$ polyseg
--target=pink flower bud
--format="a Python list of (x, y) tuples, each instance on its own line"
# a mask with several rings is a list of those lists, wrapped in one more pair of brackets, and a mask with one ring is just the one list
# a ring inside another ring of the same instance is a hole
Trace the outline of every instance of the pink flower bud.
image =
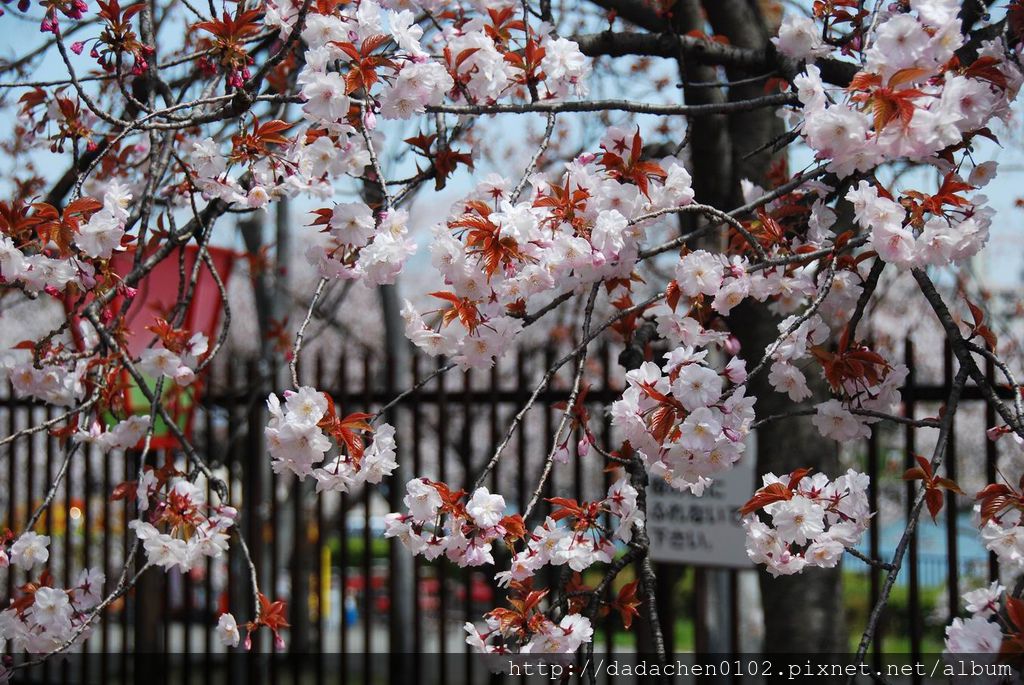
[(727, 353), (732, 356), (739, 354), (741, 347), (740, 341), (734, 335), (730, 335), (727, 339), (724, 345), (724, 348)]
[(742, 384), (747, 379), (746, 362), (738, 357), (734, 357), (727, 365), (724, 371), (724, 374), (728, 380), (734, 384)]
[(262, 186), (257, 185), (252, 188), (247, 195), (247, 204), (250, 208), (257, 209), (265, 207), (268, 203), (270, 199), (269, 195), (265, 188)]
[(196, 376), (193, 370), (187, 366), (183, 365), (176, 370), (174, 374), (174, 382), (180, 387), (186, 387), (192, 384), (195, 380)]
[(72, 44), (70, 48), (72, 52), (78, 55), (82, 54), (85, 45), (83, 41), (77, 41)]

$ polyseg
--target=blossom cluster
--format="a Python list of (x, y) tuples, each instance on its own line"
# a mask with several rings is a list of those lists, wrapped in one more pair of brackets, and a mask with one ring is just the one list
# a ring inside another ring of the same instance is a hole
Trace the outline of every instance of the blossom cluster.
[(0, 356), (0, 380), (8, 380), (17, 396), (25, 398), (35, 398), (57, 407), (72, 406), (85, 395), (85, 378), (88, 365), (83, 359), (68, 363), (44, 358), (37, 364), (28, 350), (5, 350)]
[(747, 554), (753, 562), (764, 565), (772, 576), (798, 574), (807, 566), (831, 568), (836, 566), (847, 548), (856, 546), (867, 529), (870, 517), (867, 493), (869, 477), (852, 469), (832, 481), (821, 472), (809, 476), (805, 470), (796, 471), (784, 479), (770, 473), (763, 475), (763, 486), (743, 509)]
[(517, 516), (507, 516), (505, 499), (483, 487), (476, 489), (466, 502), (462, 501), (466, 493), (462, 491), (453, 492), (445, 484), (423, 478), (410, 480), (406, 485), (406, 495), (403, 501), (408, 510), (406, 514), (390, 513), (385, 520), (385, 538), (396, 538), (412, 553), (433, 560), (443, 555), (460, 566), (468, 567), (494, 563), (491, 543), (502, 538), (511, 539), (521, 536), (522, 520)]
[[(611, 408), (612, 421), (652, 474), (662, 478), (675, 489), (687, 489), (700, 496), (716, 475), (730, 469), (745, 451), (745, 440), (754, 417), (754, 398), (746, 397), (742, 383), (746, 379), (745, 364), (740, 358), (733, 358), (721, 373), (710, 367), (708, 350), (697, 351), (688, 347), (679, 347), (665, 355), (664, 368), (650, 361), (626, 374), (627, 388)], [(729, 393), (724, 392), (726, 383), (734, 384)]]
[[(307, 46), (304, 71), (301, 77), (306, 115), (326, 125), (335, 125), (349, 114), (351, 88), (345, 81), (345, 75), (331, 69), (340, 60), (358, 70), (366, 69), (366, 57), (376, 57), (374, 77), (362, 81), (368, 114), (378, 113), (386, 119), (406, 119), (423, 112), (428, 105), (440, 105), (447, 95), (456, 101), (495, 102), (504, 97), (527, 95), (530, 90), (542, 101), (587, 93), (585, 80), (591, 68), (575, 42), (556, 36), (547, 23), (535, 28), (516, 18), (514, 8), (489, 9), (454, 26), (445, 26), (431, 38), (433, 45), (422, 46), (423, 29), (417, 24), (412, 10), (385, 9), (371, 0), (330, 13), (311, 11), (301, 35)], [(430, 53), (443, 54), (443, 61), (431, 59)], [(384, 46), (388, 38), (395, 49)]]
[(120, 485), (115, 491), (115, 498), (134, 496), (140, 516), (128, 524), (142, 544), (148, 563), (168, 571), (176, 568), (185, 574), (205, 557), (217, 559), (228, 550), (230, 529), (234, 526), (237, 511), (229, 505), (214, 505), (208, 502), (205, 491), (174, 466), (173, 460), (169, 457), (161, 467), (146, 466), (139, 481)]
[[(69, 588), (53, 587), (53, 577), (45, 570), (36, 581), (27, 583), (19, 588), (20, 596), (13, 597), (10, 605), (0, 613), (0, 641), (8, 641), (14, 650), (37, 654), (50, 653), (73, 639), (73, 645), (81, 644), (90, 635), (86, 620), (91, 618), (90, 613), (103, 599), (105, 575), (97, 567), (81, 570)], [(29, 571), (46, 563), (49, 557), (49, 537), (28, 531), (15, 540), (9, 550), (0, 546), (0, 567), (11, 565)]]
[[(431, 560), (444, 556), (463, 568), (495, 563), (491, 544), (501, 538), (513, 553), (507, 570), (496, 573), (497, 584), (510, 588), (511, 595), (526, 594), (522, 603), (512, 602), (523, 619), (531, 618), (522, 624), (506, 620), (512, 610), (496, 609), (486, 614), (486, 630), (481, 631), (471, 623), (466, 623), (467, 643), (481, 652), (571, 653), (591, 637), (590, 620), (574, 612), (556, 624), (540, 611), (540, 602), (546, 592), (532, 590), (531, 581), (544, 566), (565, 566), (578, 573), (597, 563), (610, 563), (615, 553), (615, 540), (630, 542), (635, 526), (643, 526), (643, 513), (638, 507), (638, 492), (624, 476), (611, 485), (604, 499), (588, 502), (556, 497), (549, 500), (554, 509), (544, 522), (528, 533), (519, 514), (507, 515), (504, 498), (478, 487), (467, 500), (465, 491), (453, 491), (445, 484), (422, 478), (408, 481), (404, 501), (407, 513), (390, 513), (386, 518), (385, 538), (396, 538), (411, 552)], [(520, 539), (524, 546), (515, 550)], [(614, 525), (606, 525), (614, 517)]]
[(980, 535), (985, 548), (989, 551), (994, 553), (1002, 567), (1019, 571), (1024, 570), (1024, 529), (1020, 510), (1012, 507), (996, 516), (982, 517), (983, 522), (980, 526)]
[[(375, 430), (366, 420), (372, 417), (366, 414), (352, 414), (340, 419), (336, 414), (333, 401), (329, 396), (305, 385), (296, 391), (285, 391), (283, 407), (277, 394), (271, 394), (266, 401), (270, 416), (265, 432), (274, 472), (292, 472), (301, 480), (311, 475), (317, 480), (317, 491), (347, 492), (364, 483), (377, 484), (396, 469), (394, 427), (383, 422)], [(339, 454), (332, 458), (327, 457), (333, 445), (332, 438), (339, 448)], [(367, 447), (363, 435), (373, 433), (372, 441)]]
[[(102, 202), (86, 197), (70, 204), (59, 218), (56, 210), (46, 205), (37, 205), (31, 217), (20, 217), (26, 227), (33, 225), (41, 236), (50, 236), (57, 243), (68, 239), (50, 231), (60, 226), (73, 229), (73, 251), (71, 244), (63, 245), (62, 254), (45, 249), (50, 241), (25, 234), (26, 239), (19, 240), (16, 231), (0, 233), (0, 281), (13, 285), (17, 284), (27, 292), (34, 294), (44, 291), (57, 297), (70, 284), (88, 287), (95, 283), (95, 269), (90, 259), (109, 259), (115, 250), (121, 249), (132, 194), (126, 185), (115, 180), (105, 185)], [(20, 208), (26, 215), (29, 208)]]
[(394, 283), (408, 257), (415, 253), (415, 244), (408, 236), (408, 212), (400, 209), (382, 212), (375, 218), (369, 207), (362, 203), (338, 203), (331, 209), (317, 210), (319, 217), (312, 225), (324, 225), (321, 239), (310, 241), (305, 253), (307, 259), (324, 278), (356, 279), (370, 286)]
[(945, 654), (999, 654), (1003, 644), (1004, 634), (999, 621), (994, 619), (1000, 610), (1005, 589), (998, 581), (993, 581), (989, 586), (975, 589), (962, 594), (966, 610), (972, 615), (967, 619), (955, 617), (945, 632)]
[[(502, 621), (508, 610), (494, 610), (485, 617), (486, 627), (482, 630), (469, 621), (464, 626), (467, 635), (467, 642), (471, 648), (482, 654), (498, 654), (517, 653), (534, 657), (540, 655), (569, 655), (574, 653), (583, 645), (590, 642), (593, 637), (593, 628), (589, 618), (578, 613), (566, 614), (557, 624), (537, 607), (531, 605), (523, 621)], [(532, 598), (527, 594), (527, 601)]]
[(584, 153), (570, 163), (561, 178), (550, 182), (539, 175), (532, 177), (532, 197), (521, 201), (515, 196), (513, 184), (506, 178), (490, 175), (467, 197), (455, 205), (448, 221), (434, 227), (430, 246), (431, 262), (445, 286), (432, 294), (441, 307), (423, 313), (407, 300), (403, 311), (407, 337), (428, 354), (450, 356), (463, 367), (486, 367), (509, 347), (522, 327), (522, 316), (550, 301), (553, 290), (567, 291), (600, 281), (629, 278), (648, 228), (659, 223), (659, 218), (645, 215), (690, 204), (694, 198), (690, 177), (680, 160), (669, 156), (658, 163), (641, 160), (642, 143), (639, 133), (610, 127), (601, 142), (602, 154)]
[[(846, 196), (855, 206), (857, 224), (870, 234), (871, 246), (883, 260), (904, 268), (959, 262), (975, 254), (987, 242), (992, 213), (984, 196), (965, 197), (961, 194), (985, 184), (994, 172), (994, 162), (974, 163), (967, 151), (958, 162), (956, 155), (977, 136), (993, 136), (988, 126), (992, 120), (1009, 118), (1010, 105), (1024, 81), (1020, 67), (1005, 59), (1005, 49), (1000, 39), (983, 42), (973, 63), (962, 64), (956, 52), (964, 43), (957, 3), (919, 0), (906, 5), (895, 4), (882, 8), (865, 46), (863, 68), (842, 93), (826, 90), (819, 68), (812, 63), (793, 81), (802, 106), (798, 128), (805, 142), (827, 166), (828, 170), (842, 178), (857, 174), (869, 174), (886, 162), (901, 160), (930, 165), (944, 178), (935, 194), (912, 191), (892, 194), (876, 181), (861, 180)], [(830, 51), (815, 24), (806, 18), (789, 18), (784, 24), (775, 43), (789, 57), (811, 60)], [(974, 165), (967, 182), (960, 176), (968, 160)]]
[[(614, 540), (629, 542), (632, 538), (634, 525), (643, 525), (643, 514), (637, 507), (637, 491), (624, 476), (611, 485), (604, 500), (577, 505), (573, 500), (552, 500), (556, 505), (554, 513), (525, 537), (526, 546), (512, 556), (508, 570), (496, 574), (499, 585), (506, 586), (514, 582), (522, 582), (532, 577), (545, 565), (557, 566), (566, 565), (574, 571), (581, 572), (596, 563), (610, 563), (614, 555)], [(614, 530), (605, 530), (598, 517), (605, 514), (615, 517)], [(574, 524), (569, 527), (558, 526), (558, 521), (568, 517)]]
[(203, 356), (208, 352), (209, 344), (207, 336), (201, 332), (195, 332), (183, 344), (167, 347), (168, 341), (165, 340), (143, 350), (136, 368), (142, 373), (154, 379), (164, 377), (173, 380), (176, 385), (184, 387), (192, 384), (196, 378), (195, 370)]
[(99, 421), (94, 421), (88, 431), (80, 430), (77, 434), (77, 438), (84, 443), (95, 445), (104, 452), (112, 450), (123, 450), (133, 448), (141, 441), (148, 431), (152, 421), (149, 416), (134, 415), (103, 430)]

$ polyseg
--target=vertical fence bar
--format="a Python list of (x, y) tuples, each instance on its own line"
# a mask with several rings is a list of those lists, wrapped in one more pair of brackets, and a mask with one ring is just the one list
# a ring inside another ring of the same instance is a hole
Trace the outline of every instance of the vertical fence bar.
[[(212, 557), (206, 556), (202, 592), (203, 602), (199, 609), (203, 640), (203, 668), (204, 682), (209, 685), (213, 678), (213, 665), (212, 660), (213, 646), (212, 642), (213, 628), (213, 623), (219, 616), (216, 606), (213, 602), (212, 574), (214, 561)], [(212, 399), (208, 397), (202, 406), (203, 414), (203, 435), (204, 453), (208, 461), (215, 462), (212, 456), (216, 453), (214, 449), (213, 406)], [(205, 478), (205, 494), (208, 502), (213, 502), (212, 484), (209, 478)], [(230, 505), (230, 501), (220, 503)], [(233, 393), (233, 388), (228, 390)]]
[[(101, 548), (102, 560), (101, 565), (105, 578), (109, 580), (110, 571), (109, 566), (111, 553), (112, 519), (111, 492), (112, 488), (110, 471), (113, 459), (111, 454), (107, 453), (102, 460), (102, 488), (101, 492), (103, 500), (102, 514), (103, 518), (102, 550)], [(111, 650), (110, 635), (110, 623), (109, 618), (112, 613), (108, 607), (100, 618), (100, 642), (101, 646), (100, 669), (100, 681), (104, 683), (110, 682), (110, 654)], [(106, 587), (101, 587), (101, 594), (106, 595)]]
[[(607, 343), (603, 343), (600, 350), (601, 366), (601, 391), (602, 395), (610, 389), (611, 383), (611, 356), (610, 349)], [(610, 412), (601, 412), (601, 438), (604, 448), (609, 451), (614, 451), (611, 417)], [(614, 652), (614, 628), (611, 621), (604, 621), (605, 659), (610, 661)], [(611, 474), (602, 468), (602, 479), (605, 492), (610, 487), (612, 480)], [(610, 603), (613, 599), (613, 588), (609, 585), (605, 590), (604, 600)], [(604, 515), (604, 526), (610, 530), (612, 522), (611, 515), (607, 510)], [(606, 682), (612, 682), (611, 674), (606, 674)]]
[[(739, 572), (736, 568), (728, 570), (730, 629), (729, 634), (731, 655), (736, 659), (740, 659), (741, 647), (741, 616), (740, 605)], [(736, 685), (742, 684), (742, 676), (739, 669), (734, 669), (731, 680)], [(669, 646), (670, 654), (674, 647), (674, 640)]]
[[(918, 535), (916, 527), (911, 536), (906, 560), (908, 577), (908, 616), (909, 632), (912, 660), (920, 661), (922, 632), (920, 611), (919, 562)], [(914, 348), (911, 338), (907, 338), (905, 345), (905, 363), (908, 368), (907, 385), (904, 397), (907, 417), (913, 419), (915, 415), (916, 397), (916, 378)], [(905, 430), (905, 467), (909, 469), (915, 465), (916, 441), (916, 429), (908, 423)], [(905, 487), (905, 518), (909, 521), (915, 498), (917, 482), (908, 480)], [(914, 674), (913, 679), (914, 684), (920, 682), (920, 676)]]
[[(521, 515), (525, 512), (529, 496), (526, 483), (528, 448), (528, 433), (526, 423), (528, 418), (524, 415), (523, 424), (515, 437), (516, 445), (517, 477), (518, 508)], [(530, 396), (530, 389), (528, 385), (528, 376), (526, 372), (526, 358), (521, 347), (516, 351), (516, 373), (515, 402), (517, 406), (523, 406)], [(526, 675), (520, 675), (520, 683), (526, 683)], [(513, 416), (517, 410), (513, 408)], [(531, 530), (528, 523), (527, 530)]]
[[(462, 463), (462, 471), (466, 482), (465, 489), (473, 486), (469, 480), (472, 476), (472, 430), (473, 416), (471, 400), (473, 373), (469, 368), (463, 375), (463, 380), (461, 408), (462, 412), (461, 443), (459, 451)], [(464, 609), (464, 621), (472, 623), (474, 619), (472, 608), (475, 571), (468, 569), (463, 573), (462, 585), (465, 594)], [(468, 684), (473, 682), (472, 656), (468, 643), (462, 639), (464, 670), (464, 682)]]
[[(546, 459), (551, 450), (556, 448), (554, 411), (548, 394), (555, 388), (558, 378), (555, 372), (544, 392), (538, 398), (538, 404), (542, 414), (542, 436), (539, 466), (532, 471), (537, 479), (546, 467)], [(531, 516), (535, 522), (544, 522), (543, 513), (546, 507), (545, 499), (557, 496), (555, 463), (553, 463), (547, 482), (539, 489), (542, 493)], [(546, 582), (550, 588), (558, 587), (562, 569), (550, 564), (545, 567)], [(551, 369), (555, 361), (555, 350), (552, 345), (546, 345), (543, 350), (542, 374)], [(534, 496), (529, 490), (536, 487), (532, 482), (528, 492), (529, 499)], [(524, 416), (524, 425), (520, 427), (520, 434), (525, 430), (525, 422), (529, 418)], [(532, 524), (527, 521), (527, 529)]]
[[(183, 608), (183, 624), (182, 628), (183, 636), (182, 683), (192, 683), (192, 651), (191, 647), (192, 625), (194, 619), (193, 610), (193, 597), (194, 589), (191, 569), (182, 574), (184, 607)], [(193, 465), (190, 458), (186, 453), (184, 460), (186, 473), (190, 472)], [(171, 653), (167, 652), (165, 656)]]
[[(323, 684), (324, 674), (324, 655), (326, 648), (324, 637), (325, 626), (329, 623), (329, 616), (325, 617), (325, 606), (330, 607), (330, 566), (324, 569), (324, 508), (323, 497), (318, 495), (315, 501), (315, 529), (316, 533), (313, 560), (316, 570), (316, 615), (317, 619), (316, 632), (316, 650), (314, 674), (314, 680), (317, 685)], [(315, 379), (317, 388), (323, 388), (325, 383), (324, 368), (324, 358), (322, 354), (318, 354), (315, 360)], [(327, 577), (323, 578), (326, 570)]]
[[(340, 496), (340, 518), (339, 533), (340, 537), (339, 560), (340, 571), (339, 606), (340, 615), (339, 626), (340, 682), (345, 685), (349, 682), (348, 663), (346, 656), (348, 652), (348, 617), (347, 604), (349, 553), (348, 522), (349, 495), (343, 492)], [(338, 375), (338, 399), (343, 407), (348, 406), (348, 356), (343, 353), (340, 359), (340, 365)]]
[[(411, 417), (413, 476), (420, 477), (422, 473), (422, 398), (421, 391), (418, 387), (420, 380), (420, 355), (414, 351), (411, 355), (411, 371), (413, 392), (410, 403)], [(420, 580), (422, 568), (422, 560), (420, 555), (415, 555), (413, 560), (414, 578), (413, 628), (413, 668), (415, 673), (422, 673), (422, 655), (424, 651), (423, 638), (423, 594), (420, 589)], [(396, 491), (398, 486), (403, 484), (396, 484)]]
[[(498, 395), (501, 391), (501, 386), (498, 360), (496, 360), (490, 371), (490, 387), (488, 407), (488, 428), (489, 438), (486, 444), (490, 447), (483, 453), (486, 460), (496, 447), (500, 440), (500, 421)], [(496, 463), (490, 475), (490, 492), (499, 492), (500, 475), (501, 467), (500, 463)], [(488, 574), (488, 581), (492, 600), (491, 604), (495, 604), (500, 591), (494, 574)], [(495, 684), (504, 682), (504, 673), (496, 673), (491, 676), (490, 682)], [(501, 558), (510, 558), (510, 555), (505, 555)]]
[[(958, 504), (955, 492), (946, 490), (946, 537), (947, 577), (946, 581), (949, 618), (950, 622), (958, 614), (959, 602), (959, 569), (958, 536)], [(947, 477), (954, 481), (958, 478), (955, 424), (955, 417), (951, 422), (947, 442), (945, 464)], [(943, 384), (951, 387), (954, 377), (953, 362), (954, 356), (949, 341), (944, 345)]]
[[(880, 485), (879, 476), (879, 428), (875, 427), (871, 431), (868, 441), (867, 470), (871, 485), (868, 489), (869, 507), (870, 512), (878, 512), (879, 503), (878, 490)], [(877, 514), (869, 519), (869, 554), (871, 559), (880, 559), (880, 522)], [(872, 666), (876, 672), (881, 672), (881, 663), (882, 647), (884, 639), (884, 622), (879, 622), (876, 627), (875, 636), (872, 642)], [(869, 607), (874, 607), (877, 603), (881, 593), (881, 582), (880, 569), (870, 565), (868, 569), (869, 579)]]
[[(528, 497), (526, 481), (527, 465), (527, 437), (528, 433), (524, 425), (516, 437), (517, 451), (517, 485), (519, 509), (520, 514), (524, 512), (528, 501)], [(516, 386), (515, 401), (518, 406), (522, 406), (527, 401), (530, 392), (527, 379), (525, 357), (520, 347), (516, 354)]]
[[(241, 460), (237, 458), (239, 441), (236, 434), (239, 429), (237, 410), (248, 398), (237, 399), (237, 377), (235, 364), (229, 358), (226, 370), (226, 383), (230, 399), (225, 401), (226, 414), (226, 430), (229, 441), (227, 447), (227, 486), (229, 503), (233, 506), (238, 506), (236, 480), (236, 470)], [(239, 593), (235, 579), (236, 568), (241, 574), (241, 567), (237, 545), (230, 545), (228, 551), (228, 568), (226, 588), (229, 612), (238, 612), (241, 608), (237, 605)], [(227, 684), (233, 685), (237, 684), (236, 665), (238, 660), (230, 650), (225, 658)], [(244, 500), (245, 493), (243, 485), (242, 505), (246, 511), (244, 520), (249, 521), (248, 510), (250, 503)], [(243, 522), (239, 519), (236, 524), (240, 531)]]
[[(373, 643), (373, 633), (372, 618), (374, 614), (374, 603), (372, 577), (373, 537), (371, 531), (371, 511), (372, 489), (364, 487), (363, 520), (362, 538), (363, 542), (362, 558), (363, 590), (364, 668), (363, 679), (365, 685), (370, 685), (373, 681), (372, 647)], [(371, 359), (369, 353), (363, 353), (363, 410), (369, 412), (371, 405), (371, 397), (373, 392)]]
[[(65, 477), (64, 528), (63, 553), (63, 577), (64, 587), (70, 587), (73, 562), (73, 540), (75, 520), (72, 515), (74, 492), (74, 481), (75, 481), (73, 464), (70, 464)], [(70, 665), (68, 661), (64, 661), (61, 665), (61, 677), (66, 683), (70, 678)], [(14, 460), (14, 453), (12, 449), (11, 455), (12, 465)], [(15, 482), (12, 475), (11, 483)], [(27, 447), (31, 451), (31, 444)]]
[[(126, 683), (129, 678), (129, 656), (131, 652), (129, 645), (129, 602), (134, 602), (134, 597), (130, 600), (128, 594), (121, 599), (120, 620), (120, 671)], [(122, 561), (126, 564), (129, 554), (130, 547), (137, 543), (127, 526), (130, 519), (130, 497), (124, 497), (122, 508), (122, 518), (123, 522), (121, 543), (122, 549)], [(123, 483), (132, 480), (132, 466), (134, 450), (124, 450), (123, 455), (122, 471)], [(68, 480), (68, 502), (70, 502), (71, 491), (70, 482)], [(70, 478), (72, 472), (70, 468), (66, 477)], [(130, 667), (134, 668), (134, 659)]]
[[(447, 582), (447, 567), (443, 559), (437, 564), (439, 603), (438, 629), (440, 668), (440, 683), (448, 683), (447, 634), (446, 630), (447, 622), (448, 599)], [(447, 470), (446, 465), (448, 433), (447, 411), (448, 405), (445, 385), (445, 374), (441, 373), (437, 378), (438, 432), (438, 460), (439, 478), (440, 482), (447, 482)], [(447, 362), (442, 356), (438, 361), (439, 367)]]
[[(273, 473), (269, 460), (259, 459), (255, 462), (260, 473), (261, 488), (265, 483), (266, 491), (259, 501), (262, 505), (264, 498), (270, 503), (266, 515), (260, 517), (260, 533), (269, 535), (269, 587), (264, 592), (273, 601), (277, 599), (280, 561), (279, 508), (277, 493), (277, 479)], [(267, 648), (269, 664), (269, 684), (274, 685), (278, 684), (278, 672), (280, 661), (277, 655), (277, 649), (271, 637)], [(259, 423), (260, 413), (255, 411), (256, 423), (250, 422), (250, 430), (258, 435), (263, 435), (263, 426)], [(279, 376), (276, 358), (272, 364), (270, 377), (275, 385)], [(261, 539), (262, 546), (268, 542), (265, 537)], [(256, 450), (254, 454), (261, 455), (263, 450)], [(295, 603), (295, 597), (291, 597), (290, 602)], [(267, 514), (270, 518), (268, 527)]]
[[(43, 498), (45, 499), (53, 482), (54, 441), (48, 431), (43, 431), (42, 437), (45, 442), (45, 457)], [(43, 513), (45, 521), (45, 535), (53, 542), (53, 518), (51, 509)], [(49, 682), (51, 666), (48, 659), (44, 664), (43, 675), (44, 680)], [(54, 414), (52, 405), (47, 405), (44, 411), (45, 419), (50, 419)], [(47, 562), (46, 569), (51, 570), (54, 561), (51, 557)]]
[[(388, 606), (388, 626), (389, 654), (398, 656), (388, 660), (389, 672), (388, 682), (394, 685), (399, 685), (404, 665), (403, 661), (408, 656), (400, 653), (403, 634), (410, 629), (400, 618), (399, 608), (408, 600), (404, 595), (406, 589), (399, 577), (400, 564), (398, 559), (399, 555), (405, 555), (406, 551), (396, 539), (389, 539), (387, 547), (388, 558), (387, 581), (389, 595)], [(395, 394), (397, 360), (389, 348), (386, 354), (384, 373), (384, 398), (390, 399)], [(402, 498), (398, 488), (398, 478), (393, 477), (387, 481), (387, 501), (390, 512), (400, 511)], [(403, 426), (395, 418), (398, 408), (386, 412), (384, 419), (396, 427), (396, 439), (400, 441), (402, 436), (397, 431)], [(404, 458), (405, 449), (398, 447), (399, 452), (395, 458), (400, 461)]]
[[(546, 458), (551, 449), (555, 448), (555, 430), (554, 411), (551, 401), (545, 400), (544, 395), (548, 395), (556, 387), (557, 373), (551, 379), (548, 387), (539, 399), (539, 403), (543, 406), (543, 450), (541, 454), (542, 459)], [(543, 497), (552, 497), (557, 496), (556, 471), (553, 464), (548, 480), (543, 489)], [(544, 347), (543, 358), (543, 373), (552, 368), (555, 361), (555, 349), (549, 345)], [(556, 586), (558, 573), (554, 566), (549, 566), (552, 576), (552, 587)], [(543, 517), (539, 515), (543, 510), (543, 499), (538, 502), (538, 510), (534, 517), (543, 521)], [(542, 460), (537, 473), (541, 474), (546, 465)]]
[[(17, 469), (16, 460), (18, 443), (12, 443), (7, 450), (7, 482), (9, 486), (7, 494), (7, 518), (6, 527), (13, 532), (18, 531), (17, 518), (16, 491), (15, 486)], [(8, 382), (6, 390), (7, 420), (7, 435), (14, 435), (17, 431), (16, 411), (17, 401), (14, 395), (13, 385)], [(13, 566), (8, 566), (6, 573), (6, 594), (8, 598), (13, 597), (15, 585), (15, 574)], [(65, 492), (67, 481), (65, 478)]]
[[(261, 586), (265, 583), (263, 524), (260, 509), (263, 505), (262, 482), (262, 460), (241, 462), (244, 481), (242, 498), (247, 512), (247, 530), (250, 553)], [(252, 648), (249, 655), (243, 660), (247, 670), (247, 681), (255, 685), (263, 681), (265, 677), (259, 666), (260, 656), (263, 652), (263, 634), (267, 631), (260, 631), (252, 642)], [(258, 407), (253, 404), (248, 407), (245, 418), (247, 453), (254, 455), (260, 454), (257, 434), (259, 417)], [(251, 361), (245, 364), (245, 377), (247, 381), (247, 397), (251, 397), (256, 390), (261, 375), (259, 366)], [(245, 603), (252, 601), (246, 598)]]
[[(996, 483), (998, 452), (996, 441), (989, 439), (985, 439), (985, 464), (986, 484)], [(995, 553), (990, 551), (988, 555), (988, 575), (990, 581), (997, 581), (999, 577), (999, 570), (998, 559)], [(985, 402), (985, 427), (990, 428), (996, 426), (996, 410), (992, 403)], [(991, 387), (995, 387), (995, 370), (994, 361), (989, 357), (985, 358), (985, 367), (986, 381)]]

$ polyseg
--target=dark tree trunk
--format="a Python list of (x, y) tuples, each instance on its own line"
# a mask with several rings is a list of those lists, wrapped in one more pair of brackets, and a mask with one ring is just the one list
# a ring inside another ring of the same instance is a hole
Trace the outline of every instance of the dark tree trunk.
[[(769, 652), (846, 651), (846, 642), (842, 596), (841, 571), (837, 569), (815, 569), (795, 577), (772, 578), (762, 571), (761, 585), (765, 627), (764, 649)], [(758, 473), (787, 473), (798, 467), (809, 467), (834, 475), (838, 464), (837, 448), (834, 442), (822, 438), (806, 416), (772, 423), (757, 430)], [(745, 178), (763, 184), (771, 165), (777, 158), (766, 146), (783, 132), (780, 120), (773, 109), (729, 114), (728, 121), (731, 143), (731, 207), (742, 204), (740, 181)], [(714, 32), (728, 37), (732, 45), (765, 50), (770, 32), (754, 3), (705, 0), (704, 6)], [(759, 360), (764, 350), (778, 335), (778, 319), (761, 304), (750, 303), (736, 309), (730, 318), (730, 327), (740, 339), (743, 358), (747, 360), (749, 368)], [(772, 391), (763, 374), (751, 382), (750, 392), (757, 398), (756, 410), (760, 417), (784, 411), (791, 404), (786, 396)], [(763, 95), (763, 82), (730, 87), (729, 98), (736, 101)], [(694, 178), (723, 167), (720, 162), (694, 155)], [(727, 76), (733, 80), (759, 75), (731, 69)], [(813, 389), (817, 379), (809, 378)]]

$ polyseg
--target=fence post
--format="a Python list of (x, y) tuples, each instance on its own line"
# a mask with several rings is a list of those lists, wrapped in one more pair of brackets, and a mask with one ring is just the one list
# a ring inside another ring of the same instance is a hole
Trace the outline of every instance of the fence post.
[[(918, 532), (916, 527), (911, 536), (905, 564), (908, 575), (908, 621), (910, 629), (910, 642), (912, 659), (916, 661), (920, 659), (922, 630), (920, 611), (920, 603), (918, 557)], [(904, 399), (907, 417), (913, 419), (915, 415), (916, 397), (916, 377), (913, 341), (908, 337), (905, 342), (905, 363), (908, 369)], [(909, 469), (915, 466), (916, 441), (916, 428), (908, 423), (905, 430), (905, 467)], [(917, 485), (916, 481), (907, 481), (905, 488), (905, 515), (908, 522), (913, 508)], [(914, 684), (920, 682), (920, 677), (916, 673), (913, 677)], [(948, 395), (949, 387), (943, 390), (944, 395)]]
[[(958, 529), (958, 504), (955, 492), (946, 491), (946, 511), (947, 593), (949, 620), (957, 616), (959, 605), (959, 578)], [(958, 478), (955, 424), (955, 416), (949, 430), (945, 462), (947, 477), (954, 481)], [(953, 354), (951, 345), (947, 339), (944, 349), (944, 367), (943, 384), (950, 387), (954, 379), (953, 365)]]

